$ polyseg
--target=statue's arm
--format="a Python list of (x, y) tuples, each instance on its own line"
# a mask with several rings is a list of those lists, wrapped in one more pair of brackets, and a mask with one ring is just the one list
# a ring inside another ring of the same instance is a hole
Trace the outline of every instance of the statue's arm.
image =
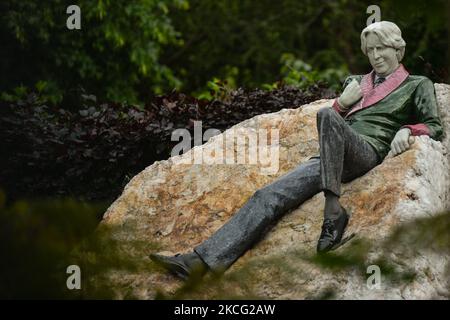
[(411, 124), (403, 126), (402, 128), (409, 128), (411, 131), (411, 135), (416, 136), (423, 135), (427, 135), (436, 140), (441, 138), (443, 131), (439, 116), (437, 103), (434, 86), (431, 80), (424, 78), (416, 89), (414, 97), (414, 110), (418, 124)]

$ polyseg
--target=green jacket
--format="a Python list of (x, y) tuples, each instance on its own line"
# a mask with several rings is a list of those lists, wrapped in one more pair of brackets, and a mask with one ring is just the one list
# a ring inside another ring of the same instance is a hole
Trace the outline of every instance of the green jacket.
[[(348, 77), (343, 85), (344, 89), (354, 78), (360, 83), (363, 93), (363, 99), (370, 100), (375, 103), (365, 106), (363, 101), (352, 106), (349, 111), (341, 111), (336, 100), (333, 106), (344, 118), (346, 122), (370, 144), (375, 148), (381, 162), (389, 152), (391, 143), (397, 132), (403, 127), (407, 127), (411, 130), (411, 134), (416, 136), (425, 134), (436, 140), (440, 139), (443, 132), (437, 109), (437, 104), (433, 82), (426, 77), (410, 75), (406, 73), (402, 79), (388, 83), (389, 78), (379, 86), (378, 92), (373, 92), (373, 81), (367, 77), (373, 77), (373, 73), (364, 76), (360, 75)], [(382, 87), (386, 82), (387, 86)]]

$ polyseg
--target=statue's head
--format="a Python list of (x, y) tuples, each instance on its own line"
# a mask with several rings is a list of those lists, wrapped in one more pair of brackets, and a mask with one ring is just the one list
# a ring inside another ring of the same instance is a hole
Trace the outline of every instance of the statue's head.
[(377, 74), (381, 76), (387, 76), (396, 70), (404, 56), (406, 44), (401, 35), (401, 31), (397, 25), (388, 21), (380, 21), (369, 25), (361, 32), (361, 48), (363, 52), (369, 59), (370, 63)]

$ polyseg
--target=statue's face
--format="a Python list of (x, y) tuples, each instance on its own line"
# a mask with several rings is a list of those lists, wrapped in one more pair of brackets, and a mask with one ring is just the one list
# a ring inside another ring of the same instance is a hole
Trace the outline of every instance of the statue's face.
[(399, 62), (397, 56), (397, 50), (391, 47), (384, 45), (376, 34), (371, 33), (366, 36), (366, 43), (367, 53), (370, 63), (377, 74), (384, 77), (389, 75), (395, 71), (399, 65)]

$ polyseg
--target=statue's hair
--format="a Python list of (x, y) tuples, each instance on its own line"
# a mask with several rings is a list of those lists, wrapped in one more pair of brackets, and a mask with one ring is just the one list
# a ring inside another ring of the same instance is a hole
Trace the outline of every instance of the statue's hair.
[(397, 50), (397, 57), (399, 62), (402, 60), (405, 52), (406, 43), (402, 37), (402, 34), (400, 29), (395, 23), (387, 21), (379, 21), (371, 24), (364, 29), (361, 33), (361, 49), (367, 57), (367, 36), (371, 33), (376, 34), (384, 45), (391, 47)]

